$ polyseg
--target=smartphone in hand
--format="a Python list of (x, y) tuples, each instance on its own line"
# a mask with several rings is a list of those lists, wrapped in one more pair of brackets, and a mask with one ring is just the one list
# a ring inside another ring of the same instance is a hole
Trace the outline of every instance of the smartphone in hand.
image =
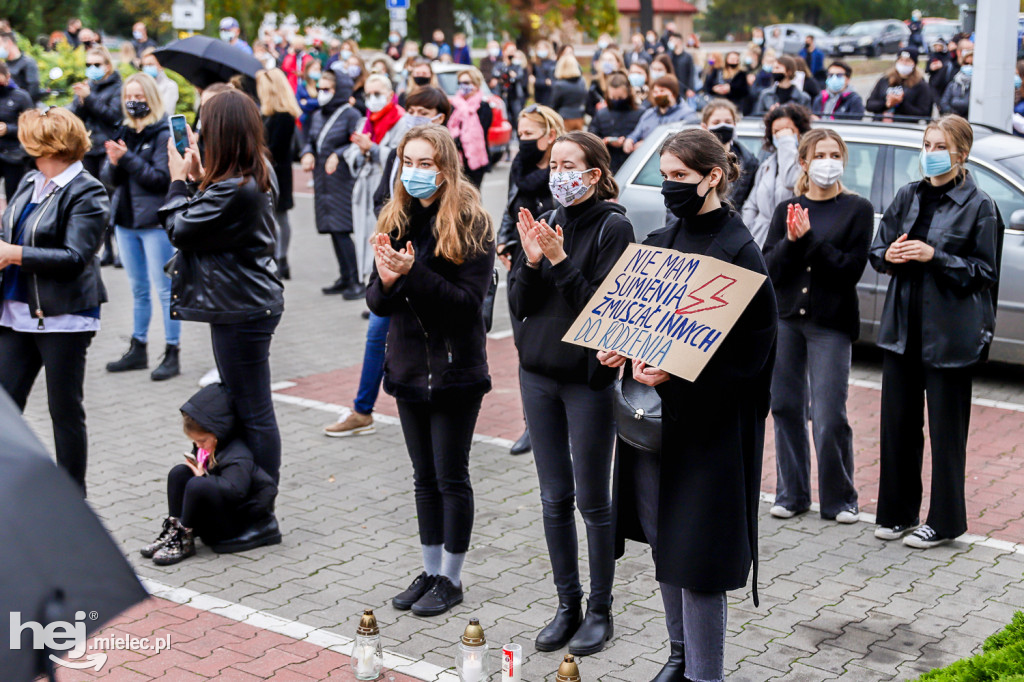
[(187, 123), (184, 115), (174, 115), (169, 118), (170, 131), (176, 148), (179, 154), (184, 155), (189, 146), (189, 142), (187, 128)]

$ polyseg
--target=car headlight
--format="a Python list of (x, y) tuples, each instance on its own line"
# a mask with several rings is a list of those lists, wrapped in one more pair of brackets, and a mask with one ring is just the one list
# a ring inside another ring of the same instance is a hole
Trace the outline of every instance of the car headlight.
[(873, 38), (869, 36), (865, 36), (858, 39), (857, 43), (858, 47), (862, 47), (867, 46), (872, 44)]

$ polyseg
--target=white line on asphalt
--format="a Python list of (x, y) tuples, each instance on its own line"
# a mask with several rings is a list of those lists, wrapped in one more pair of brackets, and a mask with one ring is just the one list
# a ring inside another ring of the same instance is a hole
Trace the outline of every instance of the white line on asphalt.
[(494, 340), (500, 340), (511, 337), (513, 333), (512, 329), (502, 331), (487, 333), (487, 338)]
[[(161, 582), (140, 576), (140, 580), (145, 588), (151, 595), (218, 615), (321, 647), (347, 656), (351, 655), (352, 639), (293, 620), (286, 619), (273, 614), (211, 596), (186, 588), (169, 586)], [(457, 682), (458, 677), (445, 668), (423, 661), (385, 650), (384, 655), (385, 669), (430, 682)]]
[[(984, 398), (972, 398), (972, 404), (984, 407), (989, 407), (1019, 412), (1024, 412), (1024, 404), (996, 400)], [(882, 386), (882, 382), (858, 379), (849, 379), (849, 385), (876, 390), (881, 390)]]

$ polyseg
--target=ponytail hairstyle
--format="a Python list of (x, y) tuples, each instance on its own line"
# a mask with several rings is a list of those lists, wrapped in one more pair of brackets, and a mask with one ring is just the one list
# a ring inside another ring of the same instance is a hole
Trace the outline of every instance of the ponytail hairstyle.
[(715, 168), (722, 170), (722, 180), (713, 188), (720, 200), (726, 200), (732, 183), (739, 179), (741, 171), (735, 154), (726, 150), (716, 136), (701, 127), (682, 131), (670, 137), (660, 149), (659, 157), (668, 154), (673, 155), (687, 167), (706, 176)]
[(574, 144), (582, 150), (587, 168), (599, 170), (601, 174), (595, 189), (595, 195), (598, 200), (607, 200), (616, 199), (620, 191), (610, 168), (611, 160), (607, 147), (601, 139), (592, 133), (581, 131), (571, 131), (557, 138), (554, 144), (567, 143)]
[(925, 134), (932, 129), (936, 129), (943, 133), (946, 139), (947, 145), (955, 147), (957, 151), (956, 160), (953, 164), (954, 168), (959, 167), (958, 174), (962, 176), (966, 174), (966, 163), (973, 145), (974, 137), (973, 129), (967, 120), (955, 114), (946, 114), (928, 123), (925, 129)]
[[(828, 128), (815, 128), (800, 136), (798, 147), (798, 160), (806, 162), (808, 168), (801, 167), (801, 172), (794, 186), (794, 195), (799, 196), (805, 195), (810, 186), (810, 181), (808, 170), (811, 161), (810, 157), (815, 153), (818, 143), (827, 139), (835, 140), (839, 147), (844, 167), (847, 165), (849, 156), (848, 148), (845, 142), (837, 132)], [(839, 180), (839, 193), (850, 193)]]

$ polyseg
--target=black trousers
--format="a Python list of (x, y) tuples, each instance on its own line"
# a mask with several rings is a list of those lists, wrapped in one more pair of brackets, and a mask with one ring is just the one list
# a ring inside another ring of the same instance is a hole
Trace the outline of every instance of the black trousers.
[(404, 436), (413, 467), (415, 497), (421, 543), (425, 545), (443, 545), (448, 552), (455, 554), (465, 553), (469, 548), (474, 516), (474, 500), (469, 471), (469, 457), (473, 434), (483, 397), (463, 400), (447, 400), (435, 403), (423, 403), (398, 400), (397, 404)]
[(350, 233), (331, 232), (332, 243), (339, 266), (340, 277), (343, 283), (347, 285), (358, 283), (358, 266), (355, 246)]
[(967, 531), (967, 519), (965, 501), (966, 452), (972, 393), (972, 368), (936, 369), (923, 365), (918, 354), (909, 357), (886, 351), (883, 360), (883, 380), (881, 404), (880, 471), (877, 524), (888, 527), (899, 524), (908, 524), (918, 518), (922, 499), (922, 473), (924, 438), (924, 404), (926, 399), (931, 442), (932, 474), (929, 513), (926, 522), (943, 538), (955, 538)]
[(12, 163), (7, 161), (0, 160), (0, 176), (4, 181), (6, 199), (9, 203), (22, 178), (26, 173), (28, 168), (25, 162)]
[(241, 425), (242, 436), (252, 452), (256, 463), (278, 483), (281, 460), (281, 439), (271, 393), (271, 375), (269, 361), (270, 346), (273, 334), (281, 318), (281, 313), (262, 319), (239, 323), (210, 325), (213, 350), (217, 367), (223, 382), (233, 398), (236, 413)]
[(464, 166), (464, 171), (466, 176), (473, 185), (475, 187), (479, 190), (481, 187), (483, 178), (487, 170), (487, 166), (485, 166), (476, 170), (470, 170), (468, 166)]
[(249, 526), (243, 517), (235, 510), (235, 505), (225, 500), (220, 487), (208, 476), (196, 476), (186, 464), (178, 464), (170, 470), (167, 481), (168, 515), (179, 519), (182, 525), (191, 529), (206, 542), (210, 543), (238, 536)]
[[(99, 180), (103, 162), (107, 158), (103, 153), (98, 155), (86, 155), (82, 160), (85, 170)], [(104, 233), (104, 257), (114, 254), (114, 241), (113, 236), (114, 228), (112, 224), (107, 226)], [(108, 187), (108, 194), (111, 192)]]
[(93, 332), (59, 332), (37, 333), (15, 331), (7, 327), (0, 327), (0, 384), (22, 412), (40, 369), (45, 368), (48, 403), (53, 426), (57, 462), (85, 492), (85, 482), (88, 446), (84, 405), (84, 378), (87, 350), (94, 336)]

